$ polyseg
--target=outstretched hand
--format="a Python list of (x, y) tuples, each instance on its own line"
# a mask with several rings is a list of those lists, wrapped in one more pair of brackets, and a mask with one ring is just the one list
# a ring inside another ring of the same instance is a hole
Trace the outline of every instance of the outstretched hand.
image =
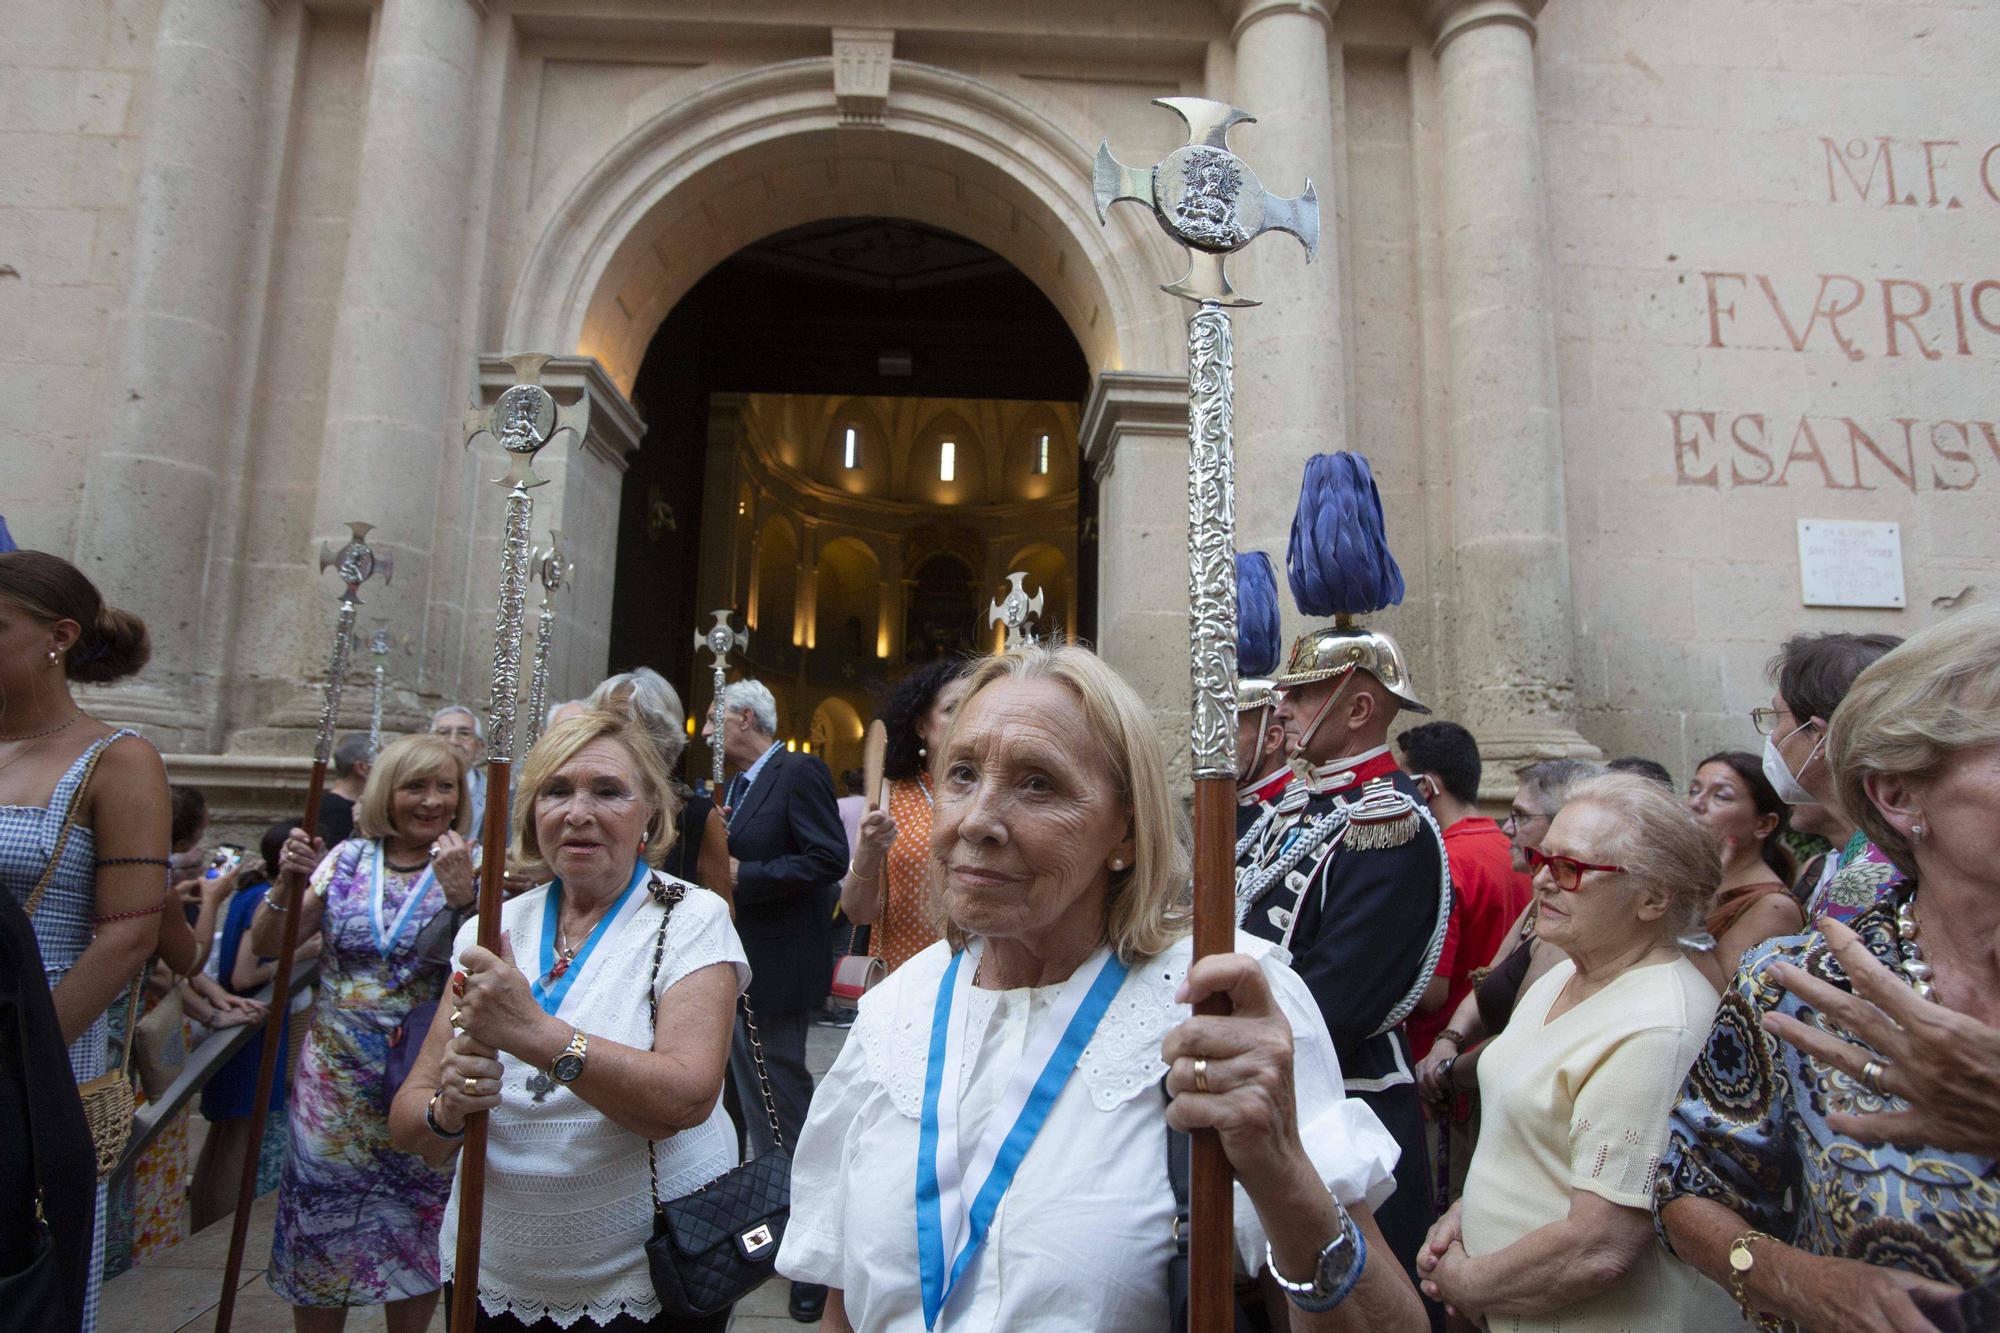
[(1860, 1080), (1865, 1063), (1874, 1058), (1885, 1066), (1879, 1080), (1883, 1091), (1908, 1103), (1908, 1109), (1870, 1113), (1832, 1112), (1826, 1117), (1832, 1131), (1865, 1142), (1930, 1147), (2000, 1158), (2000, 1030), (1918, 996), (1913, 989), (1875, 959), (1853, 930), (1829, 918), (1816, 923), (1854, 987), (1851, 995), (1788, 964), (1775, 964), (1771, 974), (1787, 990), (1859, 1040), (1845, 1040), (1783, 1014), (1769, 1012), (1762, 1020), (1767, 1031), (1813, 1058)]

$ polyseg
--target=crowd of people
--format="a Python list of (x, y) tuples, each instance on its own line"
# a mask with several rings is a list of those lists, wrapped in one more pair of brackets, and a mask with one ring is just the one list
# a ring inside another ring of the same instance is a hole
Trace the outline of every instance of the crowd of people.
[[(477, 944), (478, 837), (487, 778), (480, 715), (455, 703), (371, 755), (367, 737), (342, 738), (312, 836), (290, 820), (253, 851), (206, 847), (199, 792), (174, 786), (145, 738), (90, 716), (72, 690), (139, 672), (148, 631), (53, 555), (0, 553), (0, 1128), (29, 1152), (0, 1154), (0, 1284), (54, 1302), (51, 1327), (93, 1329), (104, 1277), (229, 1214), (244, 1169), (278, 1196), (268, 1281), (310, 1333), (377, 1305), (391, 1331), (427, 1329), (453, 1280), (468, 1120), (485, 1112), (480, 1328), (720, 1331), (739, 1292), (719, 1272), (781, 1273), (794, 1317), (829, 1330), (1170, 1328), (1187, 1301), (1187, 1134), (1213, 1129), (1233, 1171), (1239, 1328), (1715, 1331), (1735, 1327), (1951, 1333), (2000, 1326), (2000, 616), (1961, 610), (1910, 637), (1809, 633), (1777, 647), (1770, 701), (1742, 721), (1764, 749), (1714, 752), (1678, 782), (1655, 760), (1551, 757), (1521, 769), (1502, 820), (1472, 731), (1430, 714), (1393, 639), (1343, 622), (1301, 636), (1283, 670), (1239, 685), (1235, 952), (1192, 957), (1188, 821), (1146, 700), (1087, 647), (1043, 644), (910, 669), (883, 703), (883, 782), (844, 812), (825, 763), (783, 744), (772, 691), (741, 678), (721, 698), (722, 788), (683, 780), (689, 720), (671, 683), (638, 667), (555, 709), (513, 779), (498, 951)], [(190, 1034), (257, 1022), (287, 925), (316, 973), (308, 1015), (284, 1031), (266, 1135), (251, 1141), (261, 1031), (207, 1081), (198, 1106), (209, 1132), (193, 1162), (186, 1109), (120, 1169), (136, 1098), (158, 1094)], [(831, 1068), (815, 1087), (806, 1046), (844, 950), (880, 960)], [(731, 1234), (724, 1203), (770, 1186), (789, 1162), (789, 1198)], [(1227, 997), (1227, 1016), (1190, 1016), (1206, 997)]]

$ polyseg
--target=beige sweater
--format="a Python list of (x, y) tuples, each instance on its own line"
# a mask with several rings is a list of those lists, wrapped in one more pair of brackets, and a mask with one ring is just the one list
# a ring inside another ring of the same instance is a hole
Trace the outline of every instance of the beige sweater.
[[(1482, 1127), (1463, 1193), (1462, 1225), (1468, 1255), (1492, 1254), (1568, 1214), (1571, 1190), (1581, 1189), (1635, 1210), (1649, 1211), (1653, 1175), (1668, 1141), (1668, 1113), (1709, 1028), (1720, 997), (1691, 962), (1680, 956), (1669, 962), (1635, 967), (1553, 1021), (1546, 1017), (1575, 967), (1565, 959), (1524, 993), (1508, 1026), (1479, 1059)], [(1624, 1277), (1595, 1296), (1541, 1316), (1493, 1315), (1488, 1326), (1496, 1333), (1709, 1333), (1740, 1323), (1728, 1294), (1654, 1244)]]

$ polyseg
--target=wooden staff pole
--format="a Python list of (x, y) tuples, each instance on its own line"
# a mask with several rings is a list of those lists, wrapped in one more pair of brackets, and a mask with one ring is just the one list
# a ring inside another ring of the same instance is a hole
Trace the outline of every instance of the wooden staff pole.
[[(275, 966), (247, 1142), (215, 1324), (215, 1333), (229, 1333), (246, 1245), (249, 1219), (254, 1202), (259, 1153), (277, 1071), (277, 1062), (289, 1017), (290, 986), (305, 877), (285, 870), (270, 890), (284, 902), (281, 942)], [(353, 523), (351, 541), (338, 551), (323, 549), (320, 558), (321, 570), (335, 565), (345, 583), (331, 652), (319, 733), (300, 827), (309, 841), (316, 836), (319, 808), (329, 764), (352, 640), (361, 584), (380, 568), (387, 582), (393, 569), (391, 559), (366, 545), (369, 524)]]
[[(480, 1112), (467, 1117), (459, 1170), (459, 1224), (454, 1271), (453, 1298), (448, 1327), (453, 1330), (475, 1329), (488, 1120), (488, 1113)], [(477, 905), (476, 944), (497, 955), (500, 947), (500, 919), (508, 837), (511, 759), (503, 755), (489, 760), (482, 840), (482, 860)]]

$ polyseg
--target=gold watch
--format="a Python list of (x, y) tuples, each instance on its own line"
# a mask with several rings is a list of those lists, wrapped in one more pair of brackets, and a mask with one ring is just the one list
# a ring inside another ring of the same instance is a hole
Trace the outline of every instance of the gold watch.
[(582, 1074), (588, 1047), (588, 1035), (578, 1028), (572, 1027), (572, 1037), (565, 1050), (555, 1058), (549, 1071), (550, 1077), (559, 1084), (568, 1085)]
[(1760, 1330), (1780, 1328), (1782, 1322), (1754, 1308), (1749, 1302), (1745, 1291), (1746, 1281), (1757, 1263), (1751, 1247), (1751, 1242), (1761, 1240), (1776, 1243), (1775, 1238), (1761, 1231), (1753, 1229), (1733, 1240), (1728, 1252), (1730, 1293), (1747, 1320)]

